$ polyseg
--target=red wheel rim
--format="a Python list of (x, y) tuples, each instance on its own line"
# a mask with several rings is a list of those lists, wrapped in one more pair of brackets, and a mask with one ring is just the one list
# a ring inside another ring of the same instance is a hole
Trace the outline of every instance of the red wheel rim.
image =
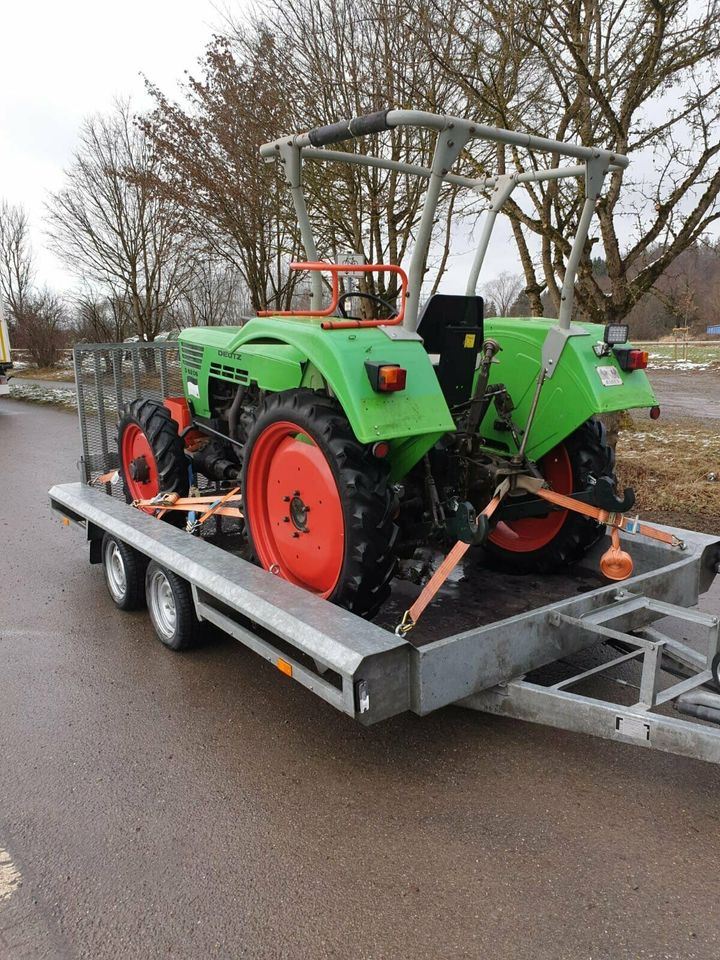
[[(135, 424), (129, 423), (123, 433), (121, 443), (121, 463), (126, 486), (133, 500), (148, 499), (157, 495), (160, 491), (157, 464), (150, 444), (143, 430)], [(143, 480), (133, 478), (131, 468), (134, 461), (141, 461), (143, 458), (147, 467), (147, 479)], [(153, 512), (151, 508), (147, 508), (145, 512)]]
[(246, 513), (255, 549), (262, 566), (287, 580), (327, 598), (335, 588), (343, 566), (345, 537), (343, 511), (339, 491), (332, 469), (321, 449), (301, 427), (289, 421), (279, 421), (267, 427), (260, 435), (253, 446), (248, 465), (244, 495)]
[[(498, 523), (488, 538), (495, 546), (511, 552), (526, 553), (541, 549), (551, 542), (561, 529), (567, 517), (567, 511), (550, 511), (546, 516), (521, 519)], [(568, 495), (573, 493), (573, 477), (571, 463), (564, 444), (560, 444), (542, 458), (538, 464), (541, 472), (553, 491)]]

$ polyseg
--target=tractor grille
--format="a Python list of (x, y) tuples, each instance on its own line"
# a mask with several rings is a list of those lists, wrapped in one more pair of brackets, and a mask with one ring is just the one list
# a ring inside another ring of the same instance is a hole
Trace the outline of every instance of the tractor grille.
[(209, 371), (210, 375), (241, 384), (246, 385), (249, 381), (248, 371), (246, 371), (215, 362), (210, 364)]
[(204, 348), (199, 345), (184, 343), (180, 343), (180, 352), (182, 363), (187, 372), (197, 375), (202, 363)]
[[(125, 406), (132, 400), (139, 397), (161, 401), (167, 397), (183, 395), (182, 380), (177, 341), (155, 343), (79, 344), (74, 348), (75, 373), (82, 447), (81, 471), (83, 481), (90, 483), (118, 466), (117, 423)], [(122, 500), (123, 496), (120, 484), (108, 485), (105, 490)]]

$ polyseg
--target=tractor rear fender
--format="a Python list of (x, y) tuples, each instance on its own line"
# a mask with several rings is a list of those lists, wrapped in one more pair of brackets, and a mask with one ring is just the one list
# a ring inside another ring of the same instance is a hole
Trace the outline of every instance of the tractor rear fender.
[[(596, 324), (576, 324), (588, 331), (588, 335), (569, 337), (552, 377), (544, 381), (537, 412), (531, 428), (527, 449), (528, 456), (536, 461), (592, 416), (631, 409), (653, 407), (657, 402), (644, 370), (623, 371), (613, 353), (599, 358), (592, 349), (602, 338), (603, 328)], [(522, 430), (525, 426), (541, 365), (542, 347), (548, 331), (557, 321), (537, 318), (494, 318), (485, 320), (485, 336), (496, 340), (503, 346), (492, 368), (490, 382), (505, 384), (515, 406), (512, 418)], [(497, 413), (492, 405), (479, 430), (493, 448), (510, 452), (516, 449), (510, 434), (496, 429)]]
[[(302, 319), (254, 318), (238, 329), (225, 328), (223, 341), (208, 343), (208, 328), (184, 331), (181, 337), (181, 350), (184, 356), (183, 343), (204, 345), (196, 387), (186, 376), (186, 389), (196, 414), (209, 416), (207, 378), (213, 376), (239, 383), (256, 382), (261, 389), (273, 392), (305, 386), (316, 388), (326, 386), (342, 407), (357, 439), (364, 444), (383, 439), (391, 441), (392, 474), (397, 479), (407, 471), (443, 433), (454, 430), (455, 426), (429, 358), (420, 339), (392, 339), (379, 328), (323, 330), (318, 323)], [(407, 370), (406, 389), (393, 393), (378, 393), (373, 390), (365, 366), (369, 360), (398, 364)]]

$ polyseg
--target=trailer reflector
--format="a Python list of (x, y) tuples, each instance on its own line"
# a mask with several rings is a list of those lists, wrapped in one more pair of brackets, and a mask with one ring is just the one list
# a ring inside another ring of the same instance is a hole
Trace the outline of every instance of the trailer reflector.
[(276, 662), (277, 668), (283, 673), (290, 677), (294, 676), (293, 675), (293, 669), (291, 664), (287, 661), (279, 657)]

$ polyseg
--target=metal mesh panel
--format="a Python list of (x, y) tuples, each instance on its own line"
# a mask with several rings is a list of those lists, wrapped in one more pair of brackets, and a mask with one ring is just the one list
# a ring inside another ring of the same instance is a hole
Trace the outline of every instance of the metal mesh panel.
[[(78, 344), (74, 349), (74, 357), (82, 451), (81, 472), (83, 481), (90, 483), (119, 465), (117, 443), (117, 422), (124, 408), (130, 401), (139, 397), (161, 401), (168, 397), (183, 395), (178, 346), (177, 342), (156, 343)], [(105, 488), (114, 495), (122, 499), (122, 488), (117, 484)]]

